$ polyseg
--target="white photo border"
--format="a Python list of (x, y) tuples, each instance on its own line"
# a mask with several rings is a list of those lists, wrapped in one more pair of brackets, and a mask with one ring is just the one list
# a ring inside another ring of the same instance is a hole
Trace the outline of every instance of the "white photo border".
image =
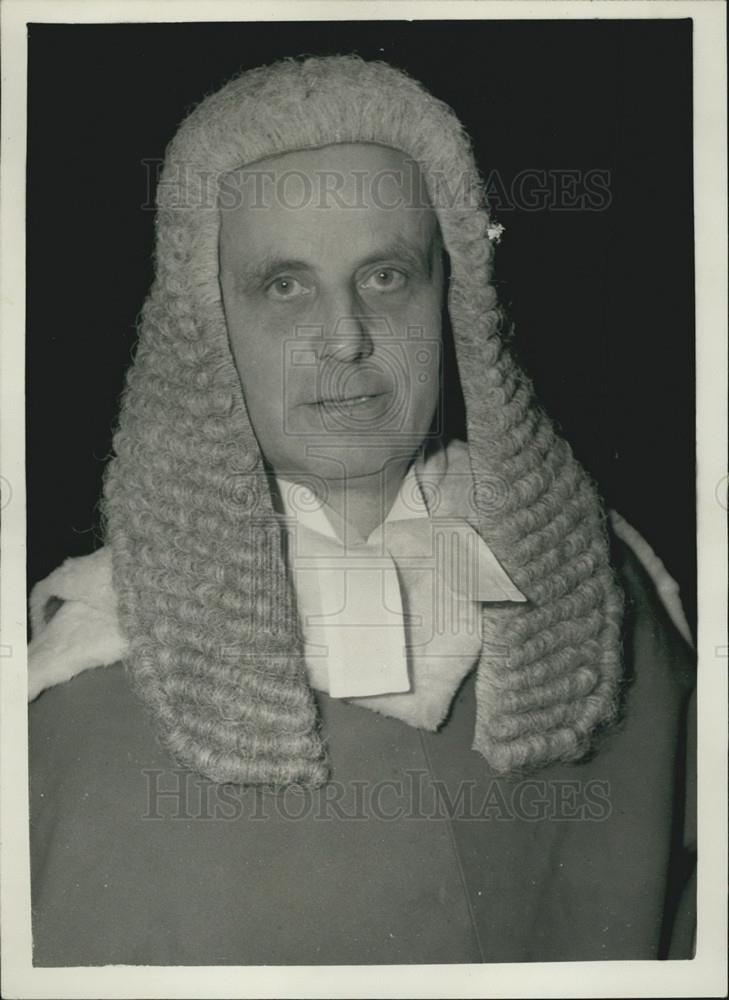
[[(726, 9), (721, 0), (503, 0), (361, 2), (357, 0), (285, 0), (278, 2), (211, 0), (204, 4), (175, 0), (109, 2), (105, 0), (6, 0), (2, 5), (2, 208), (0, 345), (2, 412), (0, 444), (2, 499), (2, 585), (0, 665), (2, 833), (2, 995), (9, 998), (304, 997), (718, 997), (726, 995), (727, 919), (727, 663), (727, 419)], [(692, 961), (596, 962), (420, 966), (285, 967), (172, 967), (34, 968), (31, 963), (26, 682), (24, 379), (25, 308), (24, 304), (27, 24), (206, 21), (593, 19), (692, 18), (694, 43), (694, 170), (696, 281), (698, 604), (699, 860), (698, 883), (699, 925), (696, 956)]]

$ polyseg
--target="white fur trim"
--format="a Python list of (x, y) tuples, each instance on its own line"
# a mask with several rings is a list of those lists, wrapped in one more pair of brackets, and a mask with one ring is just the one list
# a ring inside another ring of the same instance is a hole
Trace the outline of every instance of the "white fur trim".
[[(30, 599), (30, 614), (33, 639), (29, 645), (28, 700), (32, 701), (45, 689), (71, 679), (85, 670), (118, 662), (126, 654), (127, 644), (118, 626), (115, 595), (112, 584), (110, 549), (103, 548), (90, 555), (69, 559), (33, 588)], [(63, 602), (53, 616), (48, 618), (48, 604), (55, 599)]]
[(88, 669), (117, 662), (125, 655), (127, 645), (119, 630), (116, 619), (78, 601), (69, 601), (63, 605), (44, 629), (32, 641), (29, 647), (29, 675), (28, 698), (31, 702), (45, 689), (69, 680)]
[(67, 559), (47, 577), (35, 585), (30, 595), (30, 616), (33, 636), (37, 635), (46, 625), (46, 606), (53, 597), (65, 601), (79, 601), (106, 614), (116, 615), (116, 599), (112, 585), (111, 552), (106, 548), (102, 548), (87, 556)]
[(650, 576), (663, 603), (673, 623), (690, 646), (694, 648), (693, 637), (681, 602), (679, 585), (669, 574), (661, 560), (645, 539), (617, 511), (609, 510), (609, 516), (615, 534), (629, 546)]

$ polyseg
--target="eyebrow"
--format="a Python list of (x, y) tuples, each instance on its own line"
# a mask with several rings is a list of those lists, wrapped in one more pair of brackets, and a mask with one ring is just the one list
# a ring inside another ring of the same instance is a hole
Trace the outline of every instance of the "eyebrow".
[[(434, 249), (438, 242), (438, 227), (435, 226), (426, 251), (399, 234), (380, 248), (358, 261), (355, 266), (355, 270), (388, 259), (398, 259), (408, 264), (411, 268), (421, 271), (431, 278), (434, 264)], [(276, 274), (284, 271), (298, 272), (317, 269), (312, 263), (303, 259), (285, 257), (267, 253), (258, 262), (240, 265), (238, 283), (243, 289), (262, 285)]]

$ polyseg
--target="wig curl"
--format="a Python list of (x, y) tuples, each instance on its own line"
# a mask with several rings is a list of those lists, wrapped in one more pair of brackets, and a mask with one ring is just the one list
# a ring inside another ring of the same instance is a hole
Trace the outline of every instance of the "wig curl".
[[(218, 782), (319, 785), (327, 779), (328, 764), (312, 691), (308, 683), (293, 589), (286, 567), (282, 534), (228, 342), (218, 279), (219, 193), (223, 176), (247, 164), (290, 150), (368, 141), (398, 149), (418, 163), (439, 222), (450, 269), (448, 309), (466, 412), (467, 441), (482, 535), (528, 601), (516, 607), (483, 605), (483, 645), (477, 667), (474, 747), (496, 773), (517, 773), (558, 761), (575, 761), (589, 750), (593, 733), (614, 716), (620, 675), (621, 594), (611, 571), (604, 514), (595, 488), (541, 409), (501, 335), (500, 313), (491, 279), (493, 249), (486, 198), (467, 136), (451, 109), (398, 69), (352, 56), (284, 60), (239, 75), (192, 110), (168, 148), (157, 194), (155, 280), (142, 314), (137, 354), (127, 379), (105, 487), (104, 511), (122, 627), (129, 641), (128, 664), (137, 690), (154, 714), (163, 742), (179, 762)], [(502, 485), (496, 503), (493, 482)]]

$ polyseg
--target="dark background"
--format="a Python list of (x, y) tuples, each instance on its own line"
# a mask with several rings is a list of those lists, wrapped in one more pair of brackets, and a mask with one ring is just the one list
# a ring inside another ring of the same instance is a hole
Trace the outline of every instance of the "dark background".
[[(593, 21), (307, 22), (29, 26), (27, 369), (28, 581), (30, 586), (70, 555), (82, 555), (99, 546), (97, 507), (122, 380), (135, 342), (135, 321), (152, 278), (154, 167), (187, 110), (237, 71), (289, 55), (356, 52), (404, 68), (454, 108), (473, 139), (477, 160), (485, 176), (495, 173), (503, 185), (495, 213), (507, 230), (496, 259), (500, 293), (515, 321), (519, 357), (535, 381), (540, 397), (607, 498), (648, 540), (680, 583), (689, 621), (695, 623), (695, 505), (691, 21)], [(609, 205), (598, 212), (512, 206), (502, 198), (522, 170), (609, 170)]]

